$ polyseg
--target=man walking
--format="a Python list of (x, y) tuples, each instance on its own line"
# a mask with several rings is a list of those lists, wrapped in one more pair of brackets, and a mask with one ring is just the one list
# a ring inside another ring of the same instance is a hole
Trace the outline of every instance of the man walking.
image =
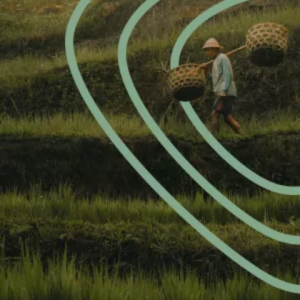
[(225, 54), (221, 53), (222, 48), (219, 44), (216, 39), (212, 38), (207, 40), (205, 44), (202, 49), (203, 49), (208, 57), (213, 60), (213, 65), (211, 71), (202, 64), (200, 68), (204, 68), (208, 79), (212, 81), (213, 86), (213, 90), (215, 94), (215, 101), (212, 108), (211, 118), (212, 126), (213, 131), (219, 132), (220, 128), (219, 118), (221, 113), (223, 115), (225, 121), (236, 133), (241, 134), (241, 128), (239, 123), (233, 118), (232, 113), (233, 103), (237, 97), (237, 93), (235, 84), (233, 76), (233, 72), (230, 60)]

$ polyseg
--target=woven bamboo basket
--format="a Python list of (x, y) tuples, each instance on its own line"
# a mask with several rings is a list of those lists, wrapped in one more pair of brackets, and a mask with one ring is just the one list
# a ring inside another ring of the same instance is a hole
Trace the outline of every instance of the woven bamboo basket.
[[(270, 67), (278, 65), (283, 61), (287, 51), (288, 45), (288, 31), (284, 26), (273, 23), (260, 23), (249, 29), (246, 35), (246, 45), (232, 51), (225, 55), (230, 56), (247, 48), (248, 55), (252, 64), (262, 67)], [(200, 98), (204, 95), (205, 89), (205, 84), (206, 80), (203, 71), (198, 64), (185, 64), (171, 70), (168, 75), (168, 84), (172, 91), (173, 96), (176, 100), (183, 101), (192, 101)], [(213, 63), (213, 60), (204, 64), (207, 66)]]
[[(196, 100), (202, 97), (205, 93), (206, 77), (204, 73), (204, 69), (200, 69), (200, 64), (185, 64), (173, 69), (169, 72), (168, 77), (168, 82), (173, 94), (173, 96), (176, 100), (186, 102)], [(246, 48), (246, 44), (244, 46), (226, 53), (227, 56), (230, 56)], [(210, 66), (214, 61), (210, 61), (202, 65)]]
[(180, 101), (192, 101), (202, 97), (205, 91), (205, 77), (203, 73), (200, 69), (200, 64), (185, 64), (175, 68), (170, 71), (168, 78), (168, 82), (172, 92), (174, 98)]
[(249, 29), (246, 35), (246, 45), (250, 60), (254, 65), (259, 66), (269, 67), (277, 65), (283, 61), (287, 51), (288, 45), (288, 30), (283, 26), (279, 24), (271, 23), (261, 23), (256, 25)]

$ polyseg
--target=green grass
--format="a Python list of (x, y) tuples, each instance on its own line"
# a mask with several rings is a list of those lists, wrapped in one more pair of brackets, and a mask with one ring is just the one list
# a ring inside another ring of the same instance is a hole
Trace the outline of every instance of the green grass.
[[(101, 248), (105, 257), (123, 255), (126, 260), (131, 254), (135, 260), (144, 256), (146, 262), (161, 265), (166, 255), (172, 263), (184, 256), (191, 256), (192, 263), (199, 264), (208, 259), (206, 254), (216, 250), (190, 227), (168, 206), (162, 201), (132, 199), (126, 202), (122, 199), (110, 199), (104, 196), (96, 196), (92, 200), (76, 199), (69, 187), (59, 191), (45, 194), (33, 188), (27, 196), (14, 192), (0, 195), (0, 223), (1, 235), (7, 238), (11, 254), (20, 246), (19, 241), (24, 238), (28, 243), (42, 240), (32, 234), (32, 224), (36, 221), (42, 237), (46, 242), (43, 249), (45, 253), (64, 239), (73, 244), (72, 252), (83, 251), (83, 255), (101, 257), (97, 248)], [(125, 280), (107, 274), (104, 265), (91, 279), (84, 267), (76, 272), (73, 260), (69, 265), (66, 258), (61, 262), (51, 262), (45, 274), (39, 257), (35, 257), (32, 265), (27, 255), (22, 261), (8, 267), (0, 267), (0, 299), (6, 300), (21, 299), (79, 299), (149, 299), (169, 300), (194, 299), (246, 299), (297, 299), (297, 296), (281, 292), (264, 284), (258, 284), (244, 274), (227, 280), (224, 286), (220, 283), (206, 287), (193, 273), (183, 277), (174, 271), (163, 272), (160, 283), (148, 274), (142, 273), (129, 275)], [(202, 195), (197, 195), (195, 201), (180, 195), (179, 200), (188, 210), (211, 230), (240, 253), (252, 256), (263, 253), (269, 262), (284, 257), (285, 246), (261, 236), (250, 228), (241, 223), (214, 200), (204, 201)], [(71, 116), (57, 115), (53, 117), (15, 119), (3, 116), (0, 120), (0, 135), (32, 137), (44, 136), (55, 137), (72, 137), (107, 138), (92, 116), (77, 113)], [(220, 43), (229, 42), (224, 46), (240, 44), (248, 28), (258, 22), (271, 21), (284, 24), (291, 30), (299, 28), (299, 18), (300, 6), (296, 8), (286, 7), (280, 10), (270, 11), (265, 14), (250, 14), (245, 12), (235, 18), (227, 17), (217, 23), (201, 26), (186, 45), (197, 47), (210, 36), (221, 36)], [(229, 199), (256, 219), (281, 232), (295, 234), (299, 233), (300, 198), (263, 193), (255, 197), (229, 195)], [(54, 16), (40, 16), (29, 13), (0, 16), (0, 20), (10, 25), (1, 29), (0, 43), (26, 42), (34, 40), (41, 44), (51, 36), (64, 36), (66, 26), (74, 6), (74, 1), (65, 1), (68, 8), (64, 13)], [(167, 19), (157, 7), (142, 20), (130, 41), (128, 56), (143, 51), (163, 53), (165, 49), (171, 48), (182, 30), (180, 26), (174, 25), (171, 8)], [(3, 88), (14, 88), (30, 82), (32, 78), (67, 66), (65, 55), (59, 51), (51, 59), (32, 55), (1, 62), (0, 80)], [(238, 137), (224, 126), (216, 138), (221, 139), (252, 138), (259, 135), (268, 135), (300, 132), (300, 122), (297, 115), (287, 112), (272, 112), (264, 119), (258, 119), (254, 116), (248, 120), (240, 120), (245, 132), (244, 137)], [(108, 115), (108, 121), (123, 139), (138, 139), (152, 136), (150, 131), (140, 118)], [(79, 63), (106, 62), (117, 61), (117, 45), (107, 45), (104, 38), (101, 49), (77, 46), (77, 59)], [(171, 118), (169, 125), (159, 124), (168, 136), (195, 142), (204, 142), (190, 122), (180, 123)], [(88, 11), (79, 23), (80, 28), (88, 27), (90, 21)], [(297, 280), (290, 274), (277, 274), (292, 283)], [(138, 1), (128, 3), (127, 11), (134, 10)], [(30, 1), (21, 5), (33, 5), (34, 0)], [(293, 258), (298, 254), (293, 250)]]
[[(71, 14), (77, 3), (78, 2), (70, 0), (59, 3), (62, 1), (51, 1), (47, 0), (44, 5), (39, 5), (39, 7), (47, 6), (48, 5), (53, 6), (55, 3), (64, 5), (66, 9), (65, 12), (55, 15), (46, 16), (44, 15), (38, 15), (34, 12), (30, 13), (26, 12), (26, 6), (34, 8), (38, 1), (30, 1), (23, 5), (23, 10), (20, 10), (19, 13), (10, 13), (8, 8), (6, 11), (1, 17), (5, 20), (10, 20), (13, 26), (4, 29), (1, 36), (1, 41), (5, 41), (30, 38), (35, 35), (46, 36), (52, 34), (59, 34), (63, 36), (65, 33), (65, 28), (70, 18)], [(154, 32), (161, 35), (161, 22), (166, 21), (166, 17), (156, 6), (151, 10), (155, 13), (149, 15), (144, 18), (143, 26), (138, 26), (143, 28), (144, 33), (146, 33), (146, 37), (153, 37)], [(106, 1), (92, 1), (84, 13), (79, 23), (79, 26), (84, 26), (89, 23), (89, 19), (97, 17), (98, 23), (102, 18), (100, 12), (102, 11), (101, 4)], [(120, 7), (126, 15), (130, 16), (138, 7), (141, 2), (136, 0), (132, 1), (128, 1), (112, 1), (112, 3), (118, 3), (123, 6)], [(172, 3), (164, 3), (158, 6), (165, 6), (165, 9), (174, 11), (173, 5), (182, 6), (182, 4), (179, 0)], [(174, 28), (174, 22), (172, 22), (172, 17), (169, 13), (168, 18), (169, 30)], [(201, 2), (206, 3), (210, 1), (198, 1), (198, 3), (201, 7)], [(125, 24), (127, 17), (125, 20), (121, 20)], [(151, 27), (151, 33), (147, 30)], [(190, 1), (191, 3), (195, 3), (195, 1)], [(214, 3), (217, 1), (212, 1), (210, 2)], [(24, 29), (21, 32), (20, 28)], [(19, 21), (14, 23), (15, 20)]]
[[(174, 33), (173, 38), (181, 32), (183, 28), (179, 25), (175, 26), (174, 12), (183, 7), (191, 7), (197, 3), (200, 12), (202, 6), (203, 9), (220, 1), (207, 1), (189, 1), (183, 5), (179, 0), (171, 3), (160, 3), (152, 8), (152, 13), (148, 12), (138, 26), (134, 35), (136, 44), (141, 44), (145, 41), (150, 40), (154, 41), (163, 40), (169, 40), (169, 43), (174, 41), (170, 38), (170, 32)], [(65, 28), (71, 15), (72, 11), (77, 3), (71, 0), (62, 2), (66, 8), (66, 12), (50, 16), (26, 14), (5, 14), (5, 19), (19, 20), (14, 25), (2, 31), (1, 41), (19, 39), (32, 37), (37, 35), (42, 36), (46, 36), (50, 34), (65, 34)], [(299, 23), (295, 17), (299, 13), (292, 7), (287, 5), (279, 10), (270, 10), (264, 15), (254, 14), (244, 11), (237, 17), (227, 16), (222, 21), (215, 24), (203, 25), (201, 29), (195, 34), (204, 37), (210, 36), (216, 32), (222, 33), (234, 30), (238, 32), (244, 32), (255, 23), (265, 20), (284, 22), (291, 27), (295, 26)], [(93, 16), (101, 11), (100, 4), (106, 1), (97, 1), (97, 3), (91, 3), (87, 10), (83, 15), (79, 25), (82, 26)], [(132, 14), (137, 9), (139, 1), (120, 1), (119, 4), (126, 4), (126, 13)], [(54, 5), (54, 3), (61, 4), (60, 1), (47, 1), (41, 6)], [(28, 6), (34, 7), (33, 2), (37, 1), (31, 1), (33, 4), (27, 3)], [(166, 16), (164, 11), (171, 12)], [(165, 32), (161, 31), (163, 24)], [(189, 13), (193, 17), (193, 10)], [(96, 13), (93, 12), (96, 4)], [(101, 19), (100, 13), (98, 19)]]
[[(77, 3), (72, 0), (63, 0), (65, 1), (57, 0), (54, 1), (48, 0), (39, 1), (35, 0), (3, 0), (1, 4), (2, 12), (0, 20), (9, 21), (11, 26), (4, 27), (1, 36), (1, 41), (13, 40), (33, 37), (38, 35), (45, 36), (51, 34), (59, 33), (62, 34), (63, 30), (66, 26), (71, 14)], [(37, 11), (41, 8), (48, 6), (53, 6), (56, 5), (63, 5), (66, 9), (66, 11), (57, 15), (38, 15)]]
[[(54, 0), (49, 0), (41, 2), (35, 0), (33, 1), (28, 1), (22, 5), (19, 5), (19, 10), (10, 11), (10, 6), (4, 3), (2, 6), (5, 10), (0, 17), (0, 21), (8, 22), (9, 26), (4, 27), (1, 33), (0, 41), (6, 43), (21, 40), (31, 40), (35, 38), (41, 41), (52, 35), (63, 36), (65, 35), (65, 30), (72, 13), (78, 3), (73, 0), (62, 1), (60, 0), (52, 1)], [(79, 26), (89, 26), (91, 18), (97, 17), (96, 21), (101, 22), (102, 17), (100, 13), (102, 12), (101, 4), (106, 2), (105, 1), (98, 1), (91, 1), (90, 5), (87, 8), (79, 22)], [(53, 7), (57, 4), (63, 6), (63, 9), (58, 14), (43, 15), (38, 13), (38, 9), (49, 6)], [(134, 11), (137, 7), (139, 1), (128, 1), (115, 1), (115, 3), (123, 4), (127, 4), (126, 9), (128, 11)]]
[[(100, 195), (92, 198), (92, 200), (82, 199), (77, 199), (74, 195), (69, 187), (64, 187), (57, 191), (53, 191), (49, 193), (44, 193), (38, 188), (34, 187), (29, 192), (29, 196), (23, 195), (15, 191), (1, 195), (0, 208), (0, 217), (4, 218), (15, 218), (20, 215), (25, 220), (37, 220), (56, 219), (69, 221), (78, 220), (95, 224), (110, 222), (129, 222), (154, 221), (162, 224), (177, 223), (185, 223), (170, 206), (167, 205), (162, 199), (158, 201), (150, 199), (143, 201), (137, 198), (128, 200), (115, 198), (113, 199)], [(246, 195), (237, 196), (227, 195), (228, 198), (240, 208), (256, 219), (262, 222), (267, 223), (271, 221), (297, 224), (300, 217), (300, 197), (296, 196), (292, 197), (267, 193), (261, 193), (256, 196), (250, 197)], [(194, 200), (190, 198), (182, 195), (177, 197), (178, 201), (193, 215), (203, 223), (228, 224), (239, 222), (239, 220), (214, 200), (205, 201), (202, 195), (198, 194)]]
[[(48, 117), (22, 118), (18, 119), (2, 116), (0, 122), (0, 133), (3, 135), (11, 135), (28, 137), (49, 136), (80, 137), (103, 138), (107, 137), (99, 125), (90, 114), (75, 113), (71, 115), (58, 114), (53, 117)], [(300, 131), (300, 120), (297, 114), (287, 111), (272, 111), (263, 118), (258, 119), (255, 115), (248, 120), (237, 117), (244, 130), (244, 136), (238, 136), (230, 130), (222, 120), (222, 127), (220, 133), (215, 136), (219, 139), (231, 139), (252, 138), (256, 136), (262, 136), (285, 133), (296, 133)], [(121, 115), (107, 115), (106, 118), (117, 133), (124, 138), (140, 138), (153, 136), (151, 132), (147, 126), (140, 117)], [(166, 135), (189, 141), (202, 142), (203, 139), (194, 127), (189, 120), (179, 122), (174, 117), (170, 117), (168, 124), (158, 123)], [(210, 127), (209, 122), (205, 126)]]
[[(245, 36), (247, 30), (256, 23), (268, 21), (278, 23), (282, 23), (292, 30), (299, 27), (299, 21), (297, 17), (300, 11), (300, 6), (296, 7), (285, 6), (279, 10), (271, 10), (263, 14), (256, 14), (244, 12), (235, 17), (229, 16), (215, 23), (203, 26), (195, 32), (187, 44), (191, 43), (196, 47), (200, 47), (199, 43), (212, 36), (216, 36), (224, 35), (223, 39), (227, 43), (231, 42), (235, 43), (241, 36)], [(168, 48), (172, 48), (183, 28), (177, 28), (172, 25), (169, 29), (165, 27), (165, 32), (161, 31), (161, 22), (153, 22), (153, 15), (150, 14), (148, 18), (142, 20), (137, 29), (137, 34), (133, 36), (130, 40), (128, 51), (128, 55), (147, 50), (156, 51), (163, 51)], [(71, 14), (69, 13), (64, 16), (34, 17), (30, 16), (26, 19), (18, 19), (17, 27), (13, 33), (13, 28), (9, 27), (1, 32), (2, 40), (17, 39), (21, 39), (22, 35), (29, 36), (40, 35), (41, 37), (60, 32), (64, 37), (66, 24)], [(21, 59), (1, 62), (0, 65), (2, 71), (0, 77), (4, 82), (5, 78), (18, 77), (29, 77), (54, 69), (58, 67), (68, 65), (64, 54), (58, 54), (51, 59), (41, 58), (26, 56)], [(78, 49), (77, 58), (78, 63), (82, 63), (92, 61), (105, 61), (117, 58), (117, 45), (113, 46), (110, 45), (101, 49), (87, 48)], [(166, 19), (162, 15), (161, 19)], [(35, 28), (39, 28), (38, 33)], [(230, 49), (224, 49), (229, 51)]]
[[(161, 223), (151, 220), (119, 222), (114, 221), (101, 224), (93, 224), (87, 221), (64, 220), (59, 218), (53, 219), (28, 220), (28, 218), (20, 213), (16, 218), (0, 217), (1, 242), (7, 256), (7, 262), (18, 260), (21, 254), (22, 243), (27, 245), (32, 250), (38, 248), (45, 262), (54, 253), (61, 254), (67, 246), (68, 255), (76, 255), (76, 262), (83, 262), (87, 265), (103, 260), (111, 265), (119, 261), (123, 263), (123, 269), (140, 267), (144, 270), (160, 270), (163, 264), (186, 268), (191, 266), (202, 274), (208, 267), (219, 275), (221, 271), (229, 271), (232, 265), (230, 260), (225, 257), (212, 245), (188, 224), (174, 223)], [(224, 225), (209, 223), (204, 226), (242, 256), (258, 266), (268, 266), (273, 272), (275, 267), (286, 268), (299, 262), (299, 249), (292, 245), (284, 245), (258, 233), (247, 225), (235, 223)], [(282, 233), (293, 235), (299, 234), (299, 224), (286, 224), (275, 222), (267, 222), (269, 227)], [(280, 264), (283, 259), (284, 265)]]
[[(256, 299), (263, 300), (298, 300), (298, 295), (281, 291), (267, 284), (258, 282), (243, 271), (235, 272), (234, 277), (223, 282), (218, 280), (216, 284), (205, 285), (193, 271), (181, 272), (170, 269), (162, 270), (158, 277), (143, 272), (127, 274), (123, 279), (118, 274), (118, 267), (116, 266), (112, 274), (109, 274), (107, 267), (103, 264), (94, 267), (91, 274), (84, 266), (79, 271), (75, 267), (74, 261), (68, 262), (65, 255), (62, 259), (50, 259), (48, 270), (44, 272), (39, 255), (33, 255), (27, 252), (22, 255), (22, 261), (8, 267), (0, 268), (0, 299), (5, 300), (13, 300), (17, 299), (28, 300), (36, 299), (43, 300), (55, 299), (60, 300), (91, 300), (95, 299), (108, 300), (176, 300), (222, 300), (252, 300)], [(299, 283), (299, 276), (295, 277), (290, 273), (279, 273), (275, 274), (281, 279), (297, 284)]]
[[(24, 52), (32, 48), (46, 49), (42, 56), (31, 55), (0, 61), (1, 70), (0, 79), (2, 106), (1, 110), (13, 116), (61, 111), (68, 112), (79, 110), (84, 105), (72, 78), (66, 59), (65, 54), (50, 50), (52, 42), (36, 45), (21, 46), (25, 43), (18, 41)], [(159, 66), (159, 61), (167, 64), (169, 57), (169, 53), (182, 28), (164, 27), (167, 31), (161, 36), (157, 36), (152, 30), (156, 23), (152, 24), (159, 14), (158, 8), (143, 19), (130, 41), (128, 58), (134, 81), (142, 99), (153, 116), (160, 116), (170, 100), (170, 95), (164, 96), (160, 85), (163, 83), (154, 68)], [(132, 114), (135, 110), (129, 102), (128, 96), (118, 72), (117, 57), (117, 44), (111, 44), (87, 47), (83, 46), (77, 46), (77, 60), (84, 79), (96, 102), (105, 111)], [(288, 5), (280, 10), (271, 10), (263, 14), (258, 14), (244, 12), (234, 18), (229, 16), (205, 26), (198, 30), (188, 42), (183, 52), (184, 60), (199, 62), (205, 59), (200, 47), (207, 37), (216, 36), (225, 47), (226, 51), (245, 43), (245, 33), (248, 28), (259, 21), (271, 21), (283, 23), (291, 30), (291, 38), (293, 42), (290, 49), (294, 51), (293, 44), (297, 41), (293, 37), (293, 30), (298, 28), (296, 16), (299, 12), (300, 6), (295, 8)], [(265, 110), (271, 105), (265, 102), (271, 101), (266, 94), (273, 98), (273, 93), (277, 96), (274, 106), (280, 101), (282, 106), (295, 99), (293, 92), (287, 101), (281, 101), (282, 94), (287, 91), (296, 91), (298, 82), (290, 81), (285, 81), (279, 86), (269, 82), (272, 74), (265, 74), (264, 80), (268, 81), (271, 87), (260, 87), (256, 98), (252, 84), (259, 78), (254, 67), (244, 72), (244, 65), (248, 61), (240, 58), (237, 62), (233, 60), (237, 76), (237, 82), (241, 96), (251, 98), (250, 102), (261, 101)], [(286, 74), (296, 74), (295, 65), (291, 56), (285, 66)], [(66, 28), (60, 38), (52, 37), (58, 43), (63, 51), (64, 47), (63, 39)], [(96, 31), (107, 32), (91, 26), (87, 26)], [(78, 32), (89, 32), (83, 26)], [(6, 52), (10, 52), (9, 48), (3, 46)], [(47, 26), (51, 32), (51, 21)], [(151, 25), (146, 23), (148, 19), (152, 21)], [(54, 57), (49, 58), (49, 50)], [(149, 28), (143, 31), (142, 26)], [(160, 7), (161, 12), (166, 8)], [(90, 21), (87, 13), (86, 20)], [(23, 99), (19, 99), (20, 95), (23, 95)], [(189, 134), (193, 136), (193, 129)], [(244, 87), (249, 84), (249, 89)], [(44, 93), (46, 88), (49, 93)], [(241, 58), (244, 54), (236, 57)], [(108, 76), (112, 79), (107, 81)]]

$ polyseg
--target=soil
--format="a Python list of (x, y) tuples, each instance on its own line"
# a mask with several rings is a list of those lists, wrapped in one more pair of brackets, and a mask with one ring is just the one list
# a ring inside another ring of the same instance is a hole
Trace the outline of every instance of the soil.
[[(103, 193), (114, 196), (122, 196), (126, 199), (137, 195), (142, 198), (157, 198), (156, 194), (128, 163), (114, 146), (107, 139), (67, 138), (57, 138), (51, 137), (31, 138), (7, 136), (2, 136), (0, 151), (0, 187), (2, 191), (10, 190), (16, 187), (20, 191), (26, 193), (31, 184), (41, 184), (44, 192), (66, 183), (70, 184), (78, 196), (92, 196), (98, 193)], [(298, 150), (300, 145), (299, 133), (292, 133), (287, 135), (272, 135), (237, 141), (221, 141), (222, 145), (235, 157), (249, 168), (264, 178), (283, 185), (300, 185), (300, 154)], [(192, 197), (197, 192), (202, 192), (202, 190), (165, 150), (153, 136), (135, 139), (123, 139), (126, 144), (141, 162), (166, 189), (173, 194), (186, 194)], [(254, 194), (261, 190), (258, 186), (242, 176), (222, 159), (205, 143), (195, 143), (170, 137), (171, 141), (191, 164), (211, 183), (220, 189), (239, 194), (247, 193)]]

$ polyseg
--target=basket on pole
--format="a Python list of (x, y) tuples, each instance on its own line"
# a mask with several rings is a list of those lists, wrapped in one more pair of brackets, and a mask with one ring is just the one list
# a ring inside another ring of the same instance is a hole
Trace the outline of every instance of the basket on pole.
[[(273, 23), (260, 23), (249, 29), (246, 34), (246, 45), (232, 51), (225, 55), (229, 56), (247, 48), (248, 57), (253, 65), (261, 67), (271, 67), (280, 64), (283, 60), (286, 54), (288, 47), (288, 31), (284, 26)], [(204, 73), (199, 64), (184, 64), (171, 70), (168, 75), (168, 84), (172, 91), (172, 95), (176, 100), (189, 102), (201, 98), (205, 92), (206, 79)], [(207, 66), (213, 63), (213, 60), (204, 64)]]
[(261, 23), (256, 25), (249, 29), (246, 35), (246, 44), (250, 60), (253, 64), (257, 66), (271, 67), (277, 65), (283, 61), (287, 51), (288, 45), (288, 30), (283, 26), (278, 24), (272, 23)]
[(170, 87), (174, 98), (180, 101), (192, 101), (202, 97), (205, 91), (205, 77), (203, 73), (200, 69), (200, 64), (185, 64), (180, 66), (170, 71), (168, 81)]
[[(168, 75), (168, 84), (172, 91), (172, 94), (175, 99), (179, 101), (188, 102), (201, 98), (205, 94), (206, 77), (202, 69), (199, 64), (191, 64), (187, 64), (181, 65), (171, 70)], [(228, 57), (246, 48), (245, 45), (226, 54)], [(204, 64), (206, 66), (211, 65), (214, 61), (210, 61)]]

